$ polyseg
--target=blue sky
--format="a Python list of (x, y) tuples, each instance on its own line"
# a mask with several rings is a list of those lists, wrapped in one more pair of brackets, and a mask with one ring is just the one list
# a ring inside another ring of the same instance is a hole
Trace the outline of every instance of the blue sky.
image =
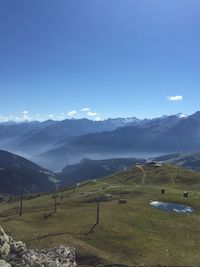
[[(189, 114), (199, 110), (200, 88), (200, 0), (169, 0), (165, 1), (155, 0), (31, 0), (0, 0), (0, 95), (1, 99), (0, 112), (0, 120), (13, 119), (21, 120), (30, 118), (34, 119), (84, 117), (95, 119), (104, 119), (108, 117), (125, 117), (136, 116), (140, 118), (153, 117), (181, 112)], [(168, 97), (183, 96), (175, 98), (166, 98)]]

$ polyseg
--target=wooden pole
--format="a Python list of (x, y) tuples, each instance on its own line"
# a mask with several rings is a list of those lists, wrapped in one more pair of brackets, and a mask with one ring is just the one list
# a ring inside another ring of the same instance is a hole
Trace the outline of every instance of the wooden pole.
[(20, 198), (20, 214), (18, 215), (22, 216), (23, 214), (23, 193)]
[(100, 218), (100, 203), (98, 200), (97, 205), (97, 212), (96, 216), (97, 214), (96, 219), (96, 224), (99, 224)]
[(57, 196), (54, 196), (54, 205), (55, 203), (54, 209), (55, 214), (57, 211)]

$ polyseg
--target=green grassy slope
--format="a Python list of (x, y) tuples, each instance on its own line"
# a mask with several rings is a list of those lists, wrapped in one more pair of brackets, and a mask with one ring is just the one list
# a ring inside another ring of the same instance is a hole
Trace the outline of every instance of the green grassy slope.
[(112, 174), (116, 172), (119, 172), (132, 166), (137, 164), (138, 163), (144, 164), (147, 161), (143, 159), (133, 158), (111, 158), (113, 159), (96, 160), (84, 159), (80, 162), (76, 164), (71, 165), (67, 165), (62, 171), (63, 172), (58, 173), (58, 176), (64, 186), (68, 186), (73, 184), (77, 182), (82, 182), (89, 179), (96, 179)]
[(169, 164), (174, 164), (180, 166), (184, 168), (195, 170), (200, 170), (200, 153), (194, 152), (193, 153), (189, 153), (175, 154), (167, 155), (155, 158), (157, 159), (155, 160), (163, 161)]
[[(63, 202), (60, 191), (58, 200), (59, 204), (57, 213), (53, 213), (54, 207), (54, 201), (51, 194), (45, 194), (35, 198), (24, 201), (24, 215), (20, 217), (15, 215), (15, 207), (19, 204), (17, 199), (13, 202), (0, 205), (0, 223), (7, 232), (18, 240), (23, 240), (30, 248), (47, 247), (63, 244), (75, 246), (77, 251), (79, 266), (97, 266), (101, 263), (107, 264), (118, 263), (128, 265), (141, 264), (153, 265), (157, 264), (174, 265), (198, 265), (200, 261), (199, 249), (200, 245), (200, 191), (200, 172), (181, 170), (177, 178), (177, 168), (167, 165), (161, 167), (143, 166), (146, 176), (143, 184), (144, 174), (139, 168), (135, 167), (126, 172), (118, 173), (101, 179), (97, 181), (89, 181), (82, 184), (74, 190), (67, 187), (63, 194)], [(151, 200), (173, 201), (192, 206), (196, 212), (192, 214), (185, 214), (167, 213), (154, 208), (149, 205)], [(111, 200), (100, 203), (100, 224), (90, 233), (91, 228), (96, 222), (96, 208), (95, 197), (109, 195), (113, 196)], [(117, 204), (120, 198), (126, 198), (129, 202), (123, 205)], [(189, 191), (189, 199), (183, 198), (183, 190)], [(166, 188), (166, 194), (160, 194), (161, 188)], [(51, 217), (44, 219), (44, 214), (52, 213)]]

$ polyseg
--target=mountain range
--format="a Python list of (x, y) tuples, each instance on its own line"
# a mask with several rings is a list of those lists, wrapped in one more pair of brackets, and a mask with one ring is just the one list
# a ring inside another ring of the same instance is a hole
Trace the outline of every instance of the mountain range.
[(199, 112), (187, 117), (183, 117), (171, 116), (155, 119), (134, 125), (128, 125), (124, 127), (120, 127), (112, 131), (93, 133), (69, 138), (55, 144), (55, 148), (48, 151), (39, 156), (37, 160), (41, 161), (42, 166), (62, 167), (64, 163), (73, 163), (79, 161), (84, 157), (94, 159), (120, 157), (149, 157), (153, 155), (159, 155), (173, 153), (180, 153), (200, 150), (200, 112)]
[(125, 118), (109, 119), (102, 121), (95, 121), (84, 119), (75, 119), (60, 121), (49, 120), (44, 122), (33, 122), (0, 124), (0, 148), (25, 157), (48, 169), (60, 171), (66, 165), (79, 163), (83, 158), (96, 159), (123, 158), (134, 157), (147, 158), (164, 154), (180, 153), (191, 152), (200, 150), (200, 111), (188, 116), (181, 113), (169, 116), (163, 116), (159, 118), (140, 120), (134, 117), (130, 118)]
[(69, 137), (105, 131), (111, 131), (119, 127), (122, 127), (126, 125), (134, 125), (140, 122), (140, 120), (136, 118), (119, 118), (115, 119), (110, 119), (102, 121), (96, 121), (85, 119), (74, 119), (59, 121), (48, 120), (43, 122), (38, 122), (38, 121), (18, 123), (10, 122), (0, 124), (0, 148), (19, 154), (26, 155), (30, 157), (35, 154), (39, 154), (49, 149), (56, 143), (64, 139), (68, 139)]

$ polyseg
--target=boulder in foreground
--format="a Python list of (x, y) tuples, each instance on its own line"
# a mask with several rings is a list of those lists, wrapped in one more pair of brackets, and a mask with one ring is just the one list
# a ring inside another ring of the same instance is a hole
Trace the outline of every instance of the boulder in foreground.
[(12, 238), (7, 235), (0, 226), (0, 266), (3, 267), (33, 267), (76, 267), (75, 254), (75, 248), (66, 247), (62, 246), (49, 249), (33, 250), (29, 250), (24, 243), (20, 241), (16, 241)]

